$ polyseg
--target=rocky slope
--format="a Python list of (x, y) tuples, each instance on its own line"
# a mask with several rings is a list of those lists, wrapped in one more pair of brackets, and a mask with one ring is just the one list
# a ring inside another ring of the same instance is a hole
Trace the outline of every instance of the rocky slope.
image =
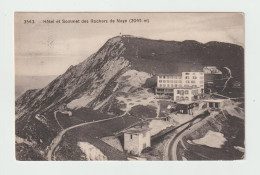
[[(187, 41), (179, 42), (171, 41), (151, 40), (142, 38), (118, 36), (110, 39), (95, 53), (85, 60), (77, 65), (69, 67), (65, 73), (59, 76), (45, 87), (40, 89), (29, 90), (17, 99), (15, 103), (16, 111), (16, 135), (30, 142), (35, 142), (35, 150), (45, 150), (50, 143), (53, 137), (59, 130), (59, 128), (53, 116), (53, 112), (65, 104), (71, 109), (76, 109), (86, 107), (106, 113), (117, 115), (125, 112), (129, 112), (133, 106), (143, 104), (149, 108), (156, 116), (156, 102), (152, 101), (153, 97), (153, 93), (151, 89), (155, 84), (155, 80), (154, 75), (161, 73), (178, 73), (182, 71), (202, 71), (204, 66), (215, 66), (222, 70), (224, 66), (229, 67), (232, 72), (233, 79), (243, 82), (243, 67), (244, 63), (243, 58), (243, 48), (239, 46), (231, 44), (216, 42), (211, 42), (204, 44), (194, 41)], [(40, 113), (41, 119), (34, 117)], [(135, 99), (135, 103), (128, 102)]]

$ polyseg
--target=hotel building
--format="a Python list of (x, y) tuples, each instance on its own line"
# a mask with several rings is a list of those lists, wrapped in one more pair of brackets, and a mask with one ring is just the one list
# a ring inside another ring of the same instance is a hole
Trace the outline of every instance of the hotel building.
[[(172, 98), (175, 100), (184, 100), (182, 99), (192, 100), (196, 99), (199, 94), (203, 94), (204, 92), (204, 72), (182, 72), (181, 76), (178, 75), (178, 76), (170, 74), (166, 74), (158, 75), (157, 78), (157, 86), (155, 91), (156, 95), (163, 97), (167, 97), (167, 96)], [(179, 94), (177, 93), (180, 92)]]

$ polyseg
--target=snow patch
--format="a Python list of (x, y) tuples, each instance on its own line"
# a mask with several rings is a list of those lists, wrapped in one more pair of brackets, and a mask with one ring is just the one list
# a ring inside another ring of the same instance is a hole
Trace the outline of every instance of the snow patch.
[(38, 114), (37, 115), (36, 113), (35, 118), (41, 122), (42, 123), (46, 125), (47, 125), (47, 122), (45, 116)]
[(77, 144), (85, 155), (86, 160), (107, 160), (107, 157), (98, 149), (91, 144), (87, 142), (78, 142)]
[(187, 161), (187, 160), (183, 155), (182, 158), (183, 161)]
[(142, 157), (128, 157), (127, 160), (132, 161), (147, 161), (147, 159)]
[(234, 146), (235, 149), (239, 151), (244, 153), (245, 152), (245, 148), (238, 146)]
[(118, 83), (117, 83), (113, 90), (114, 93), (117, 89), (118, 89), (119, 85)]
[(226, 139), (224, 136), (225, 135), (219, 132), (216, 132), (209, 130), (203, 138), (197, 139), (192, 141), (193, 143), (201, 145), (205, 145), (209, 147), (217, 148), (221, 148), (227, 140)]
[(169, 120), (171, 121), (178, 122), (176, 123), (180, 124), (184, 123), (192, 119), (194, 116), (186, 114), (176, 114), (172, 113), (168, 116), (170, 117)]
[[(118, 82), (122, 82), (127, 84), (128, 85), (137, 87), (141, 87), (146, 81), (147, 79), (151, 77), (151, 75), (145, 72), (141, 72), (134, 70), (129, 70), (123, 74), (118, 80)], [(124, 80), (125, 76), (128, 79)]]
[(96, 110), (100, 109), (103, 105), (109, 101), (112, 96), (111, 94), (109, 97), (105, 99), (105, 100), (94, 107), (94, 110)]
[(187, 143), (192, 144), (194, 143), (190, 140), (187, 140)]
[(15, 138), (15, 142), (19, 144), (24, 143), (31, 146), (35, 146), (37, 143), (34, 141), (31, 142), (26, 139), (16, 136)]
[(225, 101), (224, 110), (228, 113), (233, 116), (235, 116), (243, 120), (244, 120), (245, 116), (245, 114), (243, 110), (239, 107), (238, 108), (239, 103), (231, 102), (232, 101), (227, 101), (226, 103)]
[(168, 127), (172, 126), (172, 123), (166, 121), (158, 120), (152, 120), (149, 124), (149, 128), (151, 128), (151, 132), (150, 130), (151, 135), (154, 135), (167, 128)]
[(91, 102), (95, 97), (93, 96), (87, 95), (83, 95), (83, 96), (77, 99), (72, 100), (71, 102), (67, 104), (67, 107), (71, 109), (76, 109), (78, 108), (87, 106), (87, 104)]

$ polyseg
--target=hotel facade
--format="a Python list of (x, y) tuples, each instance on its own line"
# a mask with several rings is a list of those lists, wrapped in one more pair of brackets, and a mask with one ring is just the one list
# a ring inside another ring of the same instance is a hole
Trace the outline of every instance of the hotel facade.
[(182, 72), (181, 76), (179, 75), (166, 74), (158, 75), (157, 78), (157, 86), (155, 91), (156, 95), (160, 96), (161, 97), (169, 97), (173, 98), (174, 101), (185, 100), (194, 100), (200, 97), (199, 96), (199, 95), (204, 93), (204, 72)]

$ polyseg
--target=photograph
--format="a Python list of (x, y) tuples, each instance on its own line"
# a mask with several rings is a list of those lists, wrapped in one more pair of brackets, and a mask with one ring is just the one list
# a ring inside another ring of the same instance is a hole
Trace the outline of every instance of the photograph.
[(20, 161), (201, 161), (224, 160), (245, 160), (245, 70), (244, 57), (245, 35), (245, 15), (241, 12), (100, 12), (14, 12), (14, 37), (15, 115), (15, 139), (13, 143), (15, 147), (15, 160)]

